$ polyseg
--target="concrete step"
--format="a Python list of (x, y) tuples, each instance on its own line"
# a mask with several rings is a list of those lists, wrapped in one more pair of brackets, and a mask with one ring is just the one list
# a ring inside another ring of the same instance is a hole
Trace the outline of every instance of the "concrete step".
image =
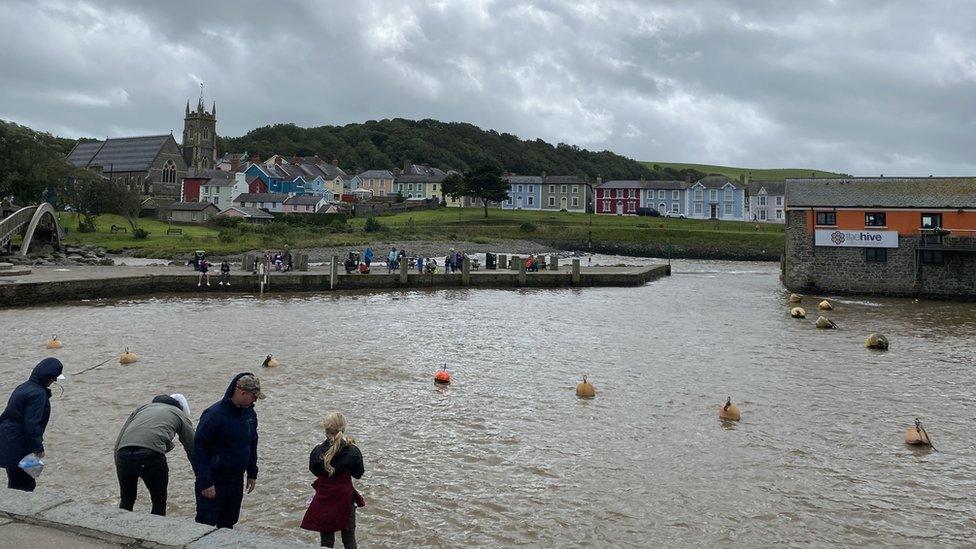
[(5, 277), (22, 276), (31, 274), (31, 270), (28, 268), (23, 268), (19, 267), (15, 269), (11, 268), (6, 269), (0, 268), (0, 277)]
[(0, 262), (0, 271), (9, 270), (11, 270), (14, 264), (5, 262)]

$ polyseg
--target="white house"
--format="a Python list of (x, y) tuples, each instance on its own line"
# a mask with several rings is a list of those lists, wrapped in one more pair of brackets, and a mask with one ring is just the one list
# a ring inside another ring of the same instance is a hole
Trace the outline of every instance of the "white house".
[(785, 181), (753, 181), (748, 184), (749, 198), (749, 214), (752, 221), (764, 223), (785, 223)]

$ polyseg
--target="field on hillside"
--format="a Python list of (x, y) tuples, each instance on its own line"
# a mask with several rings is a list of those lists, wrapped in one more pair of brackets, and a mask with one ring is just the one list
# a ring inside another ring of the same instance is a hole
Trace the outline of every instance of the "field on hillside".
[[(151, 233), (148, 238), (140, 240), (127, 233), (110, 233), (111, 224), (129, 228), (124, 219), (114, 215), (102, 215), (97, 220), (95, 233), (79, 233), (76, 215), (60, 213), (61, 222), (68, 229), (67, 242), (77, 244), (93, 244), (112, 250), (128, 250), (139, 256), (168, 258), (185, 257), (198, 248), (215, 255), (235, 254), (250, 250), (278, 248), (286, 244), (294, 248), (310, 247), (355, 246), (394, 239), (405, 240), (465, 241), (485, 243), (510, 239), (533, 240), (586, 250), (591, 241), (595, 247), (620, 246), (655, 246), (662, 249), (757, 250), (777, 250), (782, 248), (784, 240), (783, 225), (763, 224), (758, 232), (752, 223), (724, 221), (672, 219), (647, 217), (602, 216), (563, 212), (519, 211), (491, 209), (486, 219), (481, 208), (442, 208), (431, 210), (375, 217), (380, 225), (366, 232), (365, 219), (353, 219), (344, 225), (321, 227), (292, 226), (280, 223), (236, 229), (194, 225), (171, 224), (153, 219), (141, 218), (138, 225)], [(167, 228), (182, 228), (183, 235), (167, 235)]]
[(781, 169), (764, 169), (742, 168), (699, 164), (643, 161), (645, 165), (651, 167), (656, 164), (662, 167), (671, 167), (677, 169), (693, 169), (709, 174), (721, 174), (736, 180), (742, 175), (750, 176), (754, 180), (762, 180), (766, 181), (781, 180), (788, 178), (821, 177), (840, 177), (844, 174), (812, 169), (789, 168)]

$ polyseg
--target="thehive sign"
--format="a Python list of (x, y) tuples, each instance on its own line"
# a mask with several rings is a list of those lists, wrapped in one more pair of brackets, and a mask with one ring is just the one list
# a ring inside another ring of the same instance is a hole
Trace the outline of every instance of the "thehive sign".
[(827, 229), (815, 231), (815, 245), (833, 247), (863, 247), (898, 248), (898, 231), (848, 230)]

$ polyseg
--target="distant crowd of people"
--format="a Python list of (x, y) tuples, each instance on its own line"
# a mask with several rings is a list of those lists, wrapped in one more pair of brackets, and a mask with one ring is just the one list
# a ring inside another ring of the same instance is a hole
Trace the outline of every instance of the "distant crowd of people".
[[(239, 521), (243, 496), (256, 488), (258, 474), (258, 443), (256, 401), (266, 398), (257, 375), (245, 371), (233, 377), (221, 400), (204, 410), (194, 430), (188, 401), (182, 394), (160, 395), (133, 411), (121, 428), (114, 446), (114, 460), (120, 492), (119, 508), (133, 511), (140, 478), (149, 490), (152, 514), (165, 515), (169, 476), (166, 454), (174, 448), (174, 440), (178, 437), (191, 464), (195, 477), (196, 522), (221, 528), (232, 528)], [(365, 500), (353, 486), (352, 478), (361, 478), (365, 472), (361, 451), (347, 435), (347, 419), (340, 412), (330, 412), (323, 421), (326, 439), (310, 451), (309, 470), (315, 476), (313, 497), (301, 523), (303, 529), (319, 532), (322, 546), (334, 547), (336, 531), (340, 531), (344, 547), (355, 548), (355, 508), (365, 506)], [(31, 492), (36, 488), (37, 463), (45, 457), (44, 434), (51, 415), (51, 387), (63, 374), (63, 364), (57, 358), (46, 358), (34, 367), (28, 379), (13, 391), (0, 418), (0, 466), (6, 470), (9, 488)]]

